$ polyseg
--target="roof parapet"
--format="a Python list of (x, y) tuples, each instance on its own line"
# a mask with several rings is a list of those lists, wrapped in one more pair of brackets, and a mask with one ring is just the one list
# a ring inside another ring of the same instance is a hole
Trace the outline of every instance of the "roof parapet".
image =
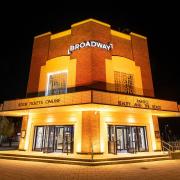
[(104, 26), (111, 27), (110, 25), (101, 21), (90, 18), (90, 19), (85, 20), (72, 24), (71, 27), (73, 27), (89, 22), (94, 22), (100, 24)]
[(36, 36), (34, 36), (35, 39), (41, 37), (48, 35), (49, 35), (53, 34), (51, 32), (47, 32)]
[(142, 35), (138, 34), (137, 34), (133, 32), (132, 32), (129, 34), (135, 36), (145, 39), (146, 39), (148, 38)]

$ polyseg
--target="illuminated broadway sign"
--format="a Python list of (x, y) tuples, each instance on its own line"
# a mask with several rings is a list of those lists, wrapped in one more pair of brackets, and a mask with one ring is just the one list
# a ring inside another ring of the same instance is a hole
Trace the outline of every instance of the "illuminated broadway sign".
[(113, 45), (109, 43), (105, 44), (106, 43), (102, 43), (98, 41), (90, 40), (91, 41), (86, 41), (72, 45), (70, 46), (68, 50), (68, 54), (71, 54), (73, 51), (78, 50), (82, 48), (91, 47), (95, 47), (107, 50), (108, 51), (112, 49), (113, 47)]

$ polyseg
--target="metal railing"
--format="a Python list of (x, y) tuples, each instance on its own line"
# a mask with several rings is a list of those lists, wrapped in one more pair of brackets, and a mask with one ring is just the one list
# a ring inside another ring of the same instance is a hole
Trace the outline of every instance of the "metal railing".
[(174, 141), (166, 142), (162, 140), (161, 143), (163, 152), (164, 150), (168, 150), (172, 152), (177, 151), (179, 151), (180, 149), (180, 141)]
[(168, 152), (169, 157), (173, 151), (174, 153), (174, 149), (172, 145), (167, 142), (166, 142), (162, 140), (161, 142), (162, 150), (163, 152), (168, 151)]
[(162, 140), (161, 142), (162, 150), (163, 152), (168, 151), (168, 155), (170, 156), (172, 152), (180, 151), (180, 141), (176, 141), (166, 142)]
[(174, 151), (179, 151), (180, 149), (180, 141), (171, 141), (169, 142), (168, 142), (173, 148)]

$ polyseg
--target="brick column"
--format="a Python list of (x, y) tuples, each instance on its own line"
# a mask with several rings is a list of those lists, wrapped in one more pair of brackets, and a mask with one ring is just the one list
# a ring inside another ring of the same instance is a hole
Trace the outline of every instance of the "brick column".
[(94, 111), (83, 111), (82, 114), (82, 141), (81, 152), (84, 153), (88, 153), (92, 152), (92, 146), (93, 148), (93, 152), (100, 152), (100, 112)]
[(161, 150), (161, 142), (160, 133), (158, 120), (157, 116), (152, 116), (154, 129), (155, 136), (156, 146), (156, 150)]
[(133, 60), (134, 60), (136, 65), (139, 66), (140, 66), (141, 70), (142, 83), (143, 87), (143, 94), (146, 96), (154, 97), (154, 91), (152, 77), (151, 68), (149, 58), (148, 48), (147, 41), (146, 37), (141, 36), (134, 33), (130, 33), (131, 37), (132, 48), (133, 56)]
[[(28, 116), (23, 116), (22, 121), (21, 134), (19, 146), (19, 150), (25, 150), (25, 146), (26, 134), (27, 127), (28, 121)], [(23, 136), (24, 134), (25, 136)]]
[[(110, 51), (105, 50), (101, 48), (93, 47), (87, 47), (75, 51), (71, 54), (71, 58), (73, 58), (77, 59), (76, 72), (76, 86), (80, 86), (90, 84), (94, 82), (105, 82), (106, 80), (105, 59), (110, 59), (111, 55)], [(101, 42), (106, 44), (111, 42), (110, 26), (105, 26), (91, 21), (86, 23), (75, 26), (72, 27), (71, 42), (72, 45), (78, 43), (86, 41), (93, 40)]]
[(36, 95), (37, 91), (38, 93), (39, 80), (40, 76), (40, 72), (41, 66), (45, 65), (48, 58), (49, 50), (50, 39), (51, 33), (45, 33), (45, 34), (37, 36), (34, 38), (33, 49), (31, 61), (29, 76), (28, 84), (27, 89), (27, 96), (31, 96)]

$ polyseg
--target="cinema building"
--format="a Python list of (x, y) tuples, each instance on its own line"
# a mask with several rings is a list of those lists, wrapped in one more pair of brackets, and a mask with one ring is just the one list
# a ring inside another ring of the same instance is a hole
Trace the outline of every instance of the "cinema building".
[(50, 32), (36, 36), (34, 40), (30, 70), (26, 98), (6, 101), (1, 106), (0, 116), (22, 116), (22, 126), (19, 150), (32, 151), (37, 151), (49, 153), (53, 152), (79, 154), (95, 153), (104, 155), (111, 154), (142, 152), (151, 152), (161, 150), (161, 142), (158, 121), (158, 117), (173, 117), (180, 116), (180, 107), (177, 102), (164, 100), (155, 98), (147, 44), (147, 38), (141, 35), (133, 33), (125, 34), (118, 31), (112, 30), (110, 25), (93, 19), (89, 19), (71, 25), (71, 29), (54, 34)]

